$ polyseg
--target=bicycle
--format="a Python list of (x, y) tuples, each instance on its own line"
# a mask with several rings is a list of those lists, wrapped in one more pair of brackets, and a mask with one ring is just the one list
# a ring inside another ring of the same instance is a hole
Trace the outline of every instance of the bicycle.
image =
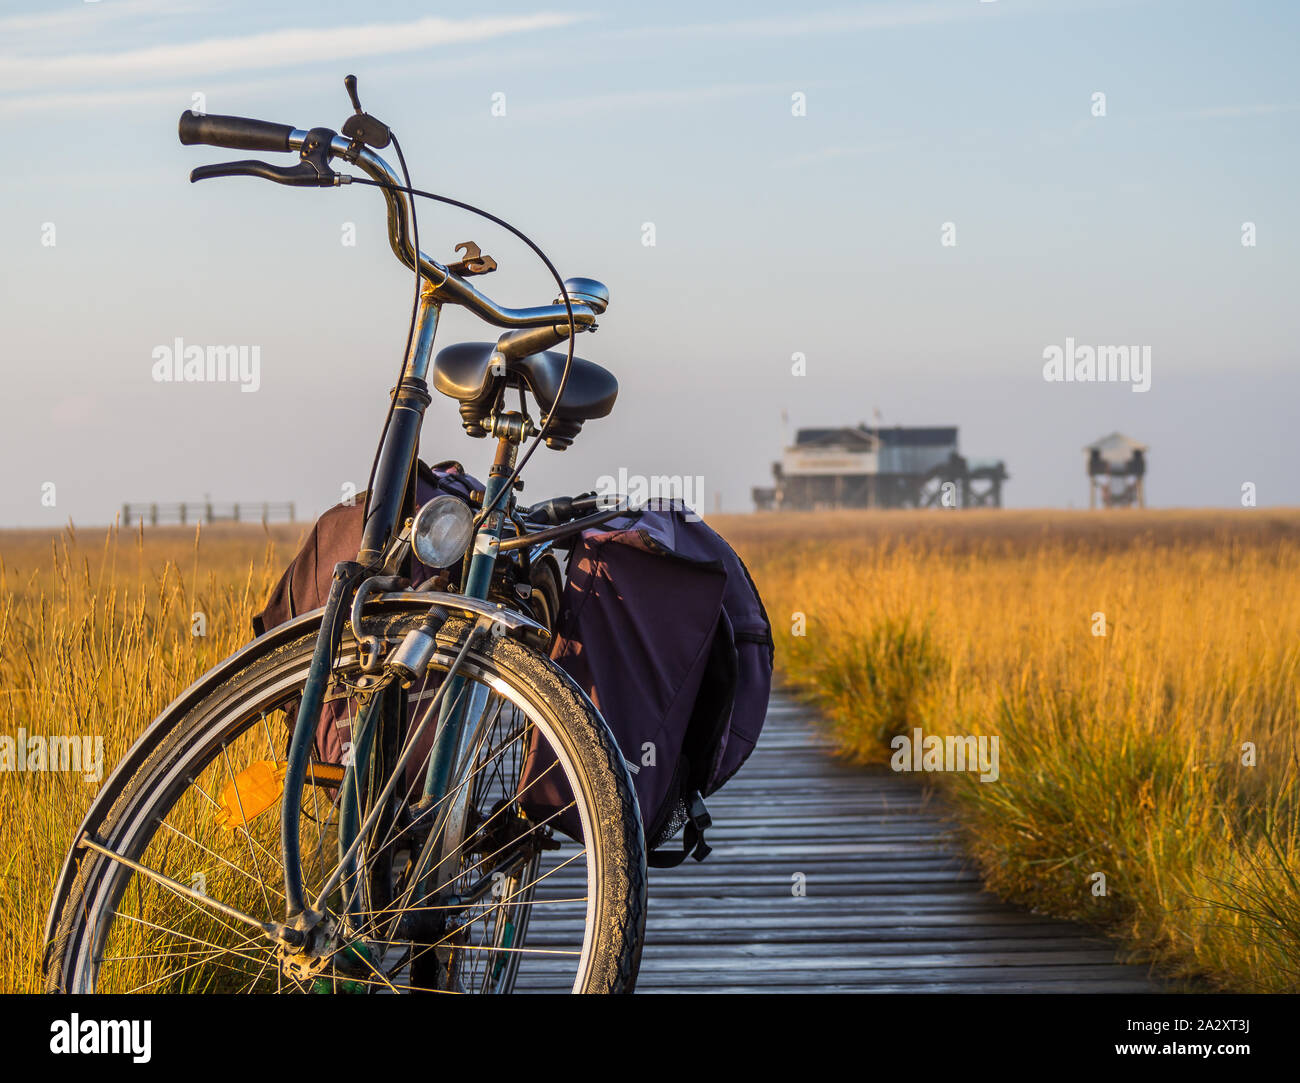
[[(458, 246), (465, 258), (443, 265), (420, 251), (414, 196), (477, 208), (412, 188), (400, 147), (388, 126), (362, 111), (352, 76), (345, 81), (354, 109), (339, 133), (234, 117), (181, 114), (181, 143), (300, 154), (293, 167), (253, 160), (198, 167), (190, 180), (243, 175), (295, 186), (372, 185), (384, 193), (391, 250), (417, 277), (403, 363), (371, 471), (359, 553), (335, 567), (327, 604), (260, 636), (187, 689), (151, 724), (106, 781), (73, 840), (51, 904), (46, 933), (45, 982), (49, 991), (507, 992), (559, 987), (582, 993), (633, 990), (645, 921), (646, 860), (641, 818), (628, 766), (598, 710), (545, 652), (559, 599), (558, 564), (548, 550), (627, 509), (618, 502), (589, 495), (521, 506), (515, 497), (520, 472), (537, 446), (567, 447), (586, 421), (609, 413), (618, 387), (611, 373), (572, 354), (577, 333), (593, 328), (609, 303), (606, 287), (592, 279), (566, 279), (554, 304), (516, 309), (499, 306), (468, 281), (496, 267), (473, 243)], [(467, 434), (497, 439), (493, 463), (478, 505), (443, 495), (415, 507), (419, 434), (433, 387), (457, 399)], [(442, 305), (458, 304), (504, 330), (496, 343), (456, 345), (432, 354)], [(321, 760), (313, 743), (325, 703), (345, 721), (351, 748), (341, 764)], [(459, 583), (413, 586), (416, 565), (459, 569)], [(569, 801), (540, 816), (529, 792), (541, 784)], [(375, 151), (394, 144), (403, 178)], [(335, 161), (357, 167), (365, 177), (334, 171)]]

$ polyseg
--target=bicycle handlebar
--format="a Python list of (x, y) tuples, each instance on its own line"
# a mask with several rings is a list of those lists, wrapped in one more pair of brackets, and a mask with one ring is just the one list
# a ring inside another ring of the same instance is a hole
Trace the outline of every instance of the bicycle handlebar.
[[(401, 179), (378, 153), (328, 129), (302, 130), (285, 125), (239, 117), (212, 115), (197, 116), (188, 110), (181, 115), (178, 131), (182, 145), (202, 144), (227, 148), (276, 151), (300, 151), (312, 135), (328, 136), (327, 158), (339, 158), (354, 164), (379, 185), (386, 201), (390, 247), (402, 263), (414, 271), (417, 259), (409, 235), (409, 206)], [(523, 328), (563, 325), (567, 334), (568, 316), (564, 304), (511, 308), (499, 305), (444, 265), (421, 251), (418, 255), (420, 272), (444, 301), (463, 306), (496, 327)], [(248, 175), (287, 184), (325, 186), (319, 181), (296, 179), (299, 171), (248, 161), (217, 166), (200, 167), (190, 174), (193, 181), (221, 176)], [(592, 306), (572, 300), (573, 321), (578, 331), (594, 327), (598, 313)], [(343, 174), (334, 183), (345, 183), (352, 178)]]

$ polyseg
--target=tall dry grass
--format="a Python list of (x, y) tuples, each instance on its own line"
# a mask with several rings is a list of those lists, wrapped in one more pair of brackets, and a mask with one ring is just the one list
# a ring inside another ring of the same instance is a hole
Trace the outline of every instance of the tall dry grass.
[[(189, 683), (252, 637), (251, 621), (298, 542), (300, 527), (278, 526), (265, 531), (255, 528), (158, 529), (142, 531), (0, 532), (0, 734), (102, 736), (104, 778), (146, 726)], [(38, 992), (44, 923), (54, 883), (74, 832), (99, 787), (83, 773), (2, 770), (0, 782), (0, 992)], [(195, 613), (205, 616), (205, 635), (196, 635)]]
[[(991, 888), (1036, 909), (1100, 924), (1142, 956), (1232, 989), (1300, 990), (1300, 914), (1297, 733), (1300, 678), (1300, 514), (1257, 511), (1234, 514), (877, 513), (730, 518), (714, 522), (748, 560), (772, 614), (783, 675), (819, 705), (846, 756), (885, 762), (893, 734), (919, 726), (930, 734), (996, 733), (1001, 741), (1000, 779), (983, 785), (969, 776), (939, 775)], [(102, 735), (105, 772), (178, 691), (249, 638), (251, 620), (299, 540), (297, 528), (240, 529), (0, 534), (0, 732)], [(96, 787), (75, 774), (0, 772), (0, 991), (38, 990), (42, 926), (58, 867)], [(192, 635), (194, 612), (207, 615), (206, 636)], [(1093, 613), (1105, 613), (1107, 636), (1093, 636)], [(807, 635), (791, 635), (795, 613), (804, 613)], [(1093, 894), (1093, 876), (1106, 875), (1107, 895)], [(1255, 746), (1255, 767), (1242, 764), (1245, 743)]]
[(1300, 513), (1235, 513), (868, 513), (736, 518), (715, 523), (737, 544), (762, 590), (775, 626), (779, 664), (788, 682), (820, 706), (843, 754), (862, 762), (888, 762), (891, 737), (919, 726), (928, 734), (986, 734), (1000, 738), (1000, 779), (983, 784), (972, 774), (930, 775), (948, 794), (990, 888), (1037, 910), (1102, 925), (1141, 957), (1230, 990), (1300, 991), (1300, 776), (1297, 743), (1300, 696)]

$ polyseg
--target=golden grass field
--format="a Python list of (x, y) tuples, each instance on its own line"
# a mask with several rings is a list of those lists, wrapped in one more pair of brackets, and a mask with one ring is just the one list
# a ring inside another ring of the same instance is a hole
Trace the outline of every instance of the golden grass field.
[[(890, 737), (918, 726), (929, 734), (997, 734), (1001, 744), (999, 781), (981, 784), (968, 775), (936, 774), (992, 891), (1040, 911), (1097, 923), (1140, 958), (1232, 990), (1300, 991), (1300, 778), (1296, 717), (1300, 699), (1300, 512), (872, 512), (720, 517), (712, 521), (748, 561), (772, 617), (783, 679), (819, 706), (844, 754), (862, 762), (888, 762)], [(303, 527), (0, 532), (0, 733), (102, 734), (106, 774), (142, 729), (182, 688), (250, 637), (250, 620), (293, 552)], [(71, 773), (0, 771), (0, 923), (4, 938), (0, 991), (36, 991), (44, 920), (57, 868), (96, 786)], [(192, 635), (194, 612), (206, 614), (206, 636)], [(1093, 894), (1096, 873), (1105, 874), (1107, 894)], [(1106, 636), (1093, 635), (1097, 613), (1105, 614)]]
[[(251, 637), (251, 620), (297, 547), (303, 526), (233, 527), (157, 528), (142, 531), (4, 531), (0, 540), (0, 733), (103, 735), (105, 777), (142, 730), (183, 688)], [(0, 970), (0, 991), (37, 992), (45, 916), (62, 858), (97, 786), (77, 774), (0, 771), (0, 924), (4, 939)], [(192, 635), (194, 612), (206, 614), (206, 636)]]

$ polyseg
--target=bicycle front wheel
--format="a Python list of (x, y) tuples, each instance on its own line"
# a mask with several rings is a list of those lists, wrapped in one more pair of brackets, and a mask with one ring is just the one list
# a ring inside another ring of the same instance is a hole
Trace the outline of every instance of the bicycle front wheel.
[[(75, 992), (391, 992), (632, 991), (645, 919), (645, 855), (639, 812), (626, 764), (605, 723), (575, 685), (544, 655), (513, 639), (482, 636), (463, 658), (459, 693), (467, 722), (451, 790), (438, 809), (421, 799), (423, 771), (416, 754), (378, 816), (367, 816), (398, 748), (411, 732), (363, 735), (368, 695), (350, 631), (341, 644), (328, 695), (348, 746), (367, 747), (366, 769), (344, 774), (339, 765), (316, 760), (309, 767), (299, 820), (304, 886), (321, 914), (311, 951), (290, 949), (273, 935), (284, 919), (284, 878), (279, 845), (284, 749), (316, 639), (314, 626), (287, 643), (266, 646), (168, 723), (151, 727), (135, 751), (136, 772), (90, 815), (74, 856), (78, 866), (53, 903), (53, 936), (46, 955), (47, 988)], [(427, 678), (407, 693), (416, 719), (439, 685), (471, 626), (455, 619), (444, 629)], [(367, 617), (364, 633), (398, 643), (423, 614), (411, 610)], [(529, 798), (540, 764), (566, 802), (540, 812)], [(340, 819), (372, 823), (352, 850), (340, 844)]]

